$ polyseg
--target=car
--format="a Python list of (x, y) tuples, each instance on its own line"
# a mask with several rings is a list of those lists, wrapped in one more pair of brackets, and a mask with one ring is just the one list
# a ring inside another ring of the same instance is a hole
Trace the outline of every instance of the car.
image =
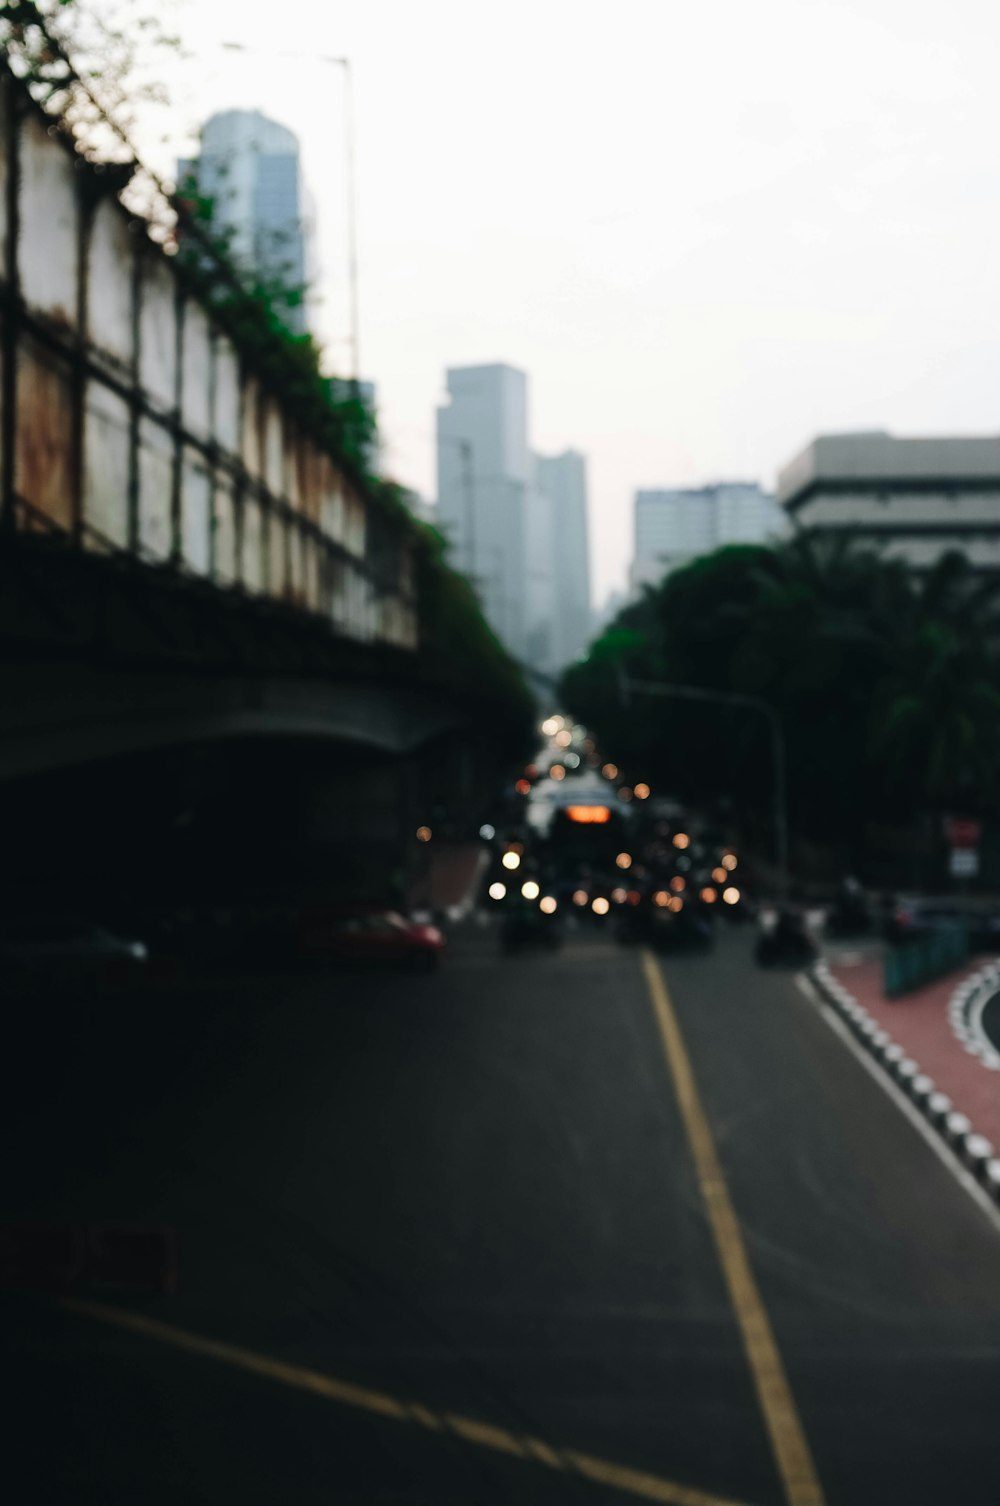
[(396, 911), (373, 908), (350, 910), (319, 908), (306, 913), (299, 924), (297, 954), (304, 960), (397, 964), (421, 971), (432, 971), (440, 964), (446, 945), (445, 937), (437, 926), (408, 919)]
[(764, 967), (785, 965), (797, 967), (809, 966), (818, 959), (819, 949), (809, 927), (807, 916), (801, 912), (787, 907), (781, 907), (776, 910), (761, 913), (760, 928), (755, 948), (755, 959), (758, 965)]
[(884, 939), (892, 946), (933, 933), (962, 929), (968, 933), (970, 949), (986, 951), (1000, 949), (1000, 915), (995, 910), (972, 904), (964, 904), (948, 898), (929, 898), (901, 897), (891, 906), (884, 925)]
[(0, 928), (0, 973), (13, 984), (30, 989), (54, 989), (112, 985), (129, 982), (142, 975), (150, 959), (145, 942), (119, 936), (105, 927), (76, 915), (35, 913), (9, 916)]

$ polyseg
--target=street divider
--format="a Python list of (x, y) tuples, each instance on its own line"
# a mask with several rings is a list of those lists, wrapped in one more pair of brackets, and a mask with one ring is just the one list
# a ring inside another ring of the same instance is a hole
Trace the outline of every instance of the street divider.
[[(810, 968), (807, 975), (825, 1002), (832, 1006), (854, 1036), (907, 1097), (961, 1164), (987, 1192), (993, 1202), (1000, 1206), (1000, 1161), (991, 1142), (976, 1132), (968, 1117), (956, 1109), (949, 1097), (937, 1089), (934, 1083), (834, 976), (824, 961)], [(993, 987), (998, 974), (997, 964), (989, 964), (989, 981)], [(967, 979), (960, 989), (963, 999), (970, 990)]]

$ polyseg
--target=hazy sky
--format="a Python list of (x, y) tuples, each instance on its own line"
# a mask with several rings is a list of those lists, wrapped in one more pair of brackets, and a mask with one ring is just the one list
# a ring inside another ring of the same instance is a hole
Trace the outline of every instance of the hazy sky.
[[(506, 360), (530, 373), (532, 445), (547, 453), (573, 446), (589, 456), (594, 597), (622, 583), (631, 551), (633, 489), (748, 477), (773, 485), (776, 470), (819, 430), (885, 427), (904, 433), (1000, 429), (1000, 170), (999, 7), (994, 0), (684, 0), (618, 0), (614, 6), (579, 0), (357, 0), (352, 4), (191, 0), (179, 19), (193, 58), (166, 78), (173, 98), (169, 144), (147, 147), (169, 163), (199, 119), (221, 107), (260, 107), (299, 133), (307, 181), (318, 202), (323, 305), (320, 332), (346, 364), (347, 305), (341, 73), (314, 60), (317, 53), (349, 54), (354, 68), (357, 114), (363, 374), (377, 381), (390, 472), (433, 497), (433, 417), (447, 365)], [(225, 37), (262, 49), (255, 56), (219, 50)], [(304, 60), (273, 56), (275, 48), (302, 49)]]

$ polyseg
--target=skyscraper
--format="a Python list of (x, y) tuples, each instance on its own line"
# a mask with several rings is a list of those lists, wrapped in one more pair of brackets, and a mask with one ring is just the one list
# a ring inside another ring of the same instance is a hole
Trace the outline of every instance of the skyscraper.
[(527, 653), (530, 635), (527, 621), (526, 526), (532, 471), (527, 428), (527, 379), (524, 373), (504, 363), (447, 369), (448, 403), (437, 410), (437, 477), (439, 522), (452, 544), (454, 563), (474, 580), (488, 621), (510, 651), (521, 658)]
[(178, 163), (178, 181), (194, 178), (200, 195), (212, 201), (213, 227), (226, 238), (231, 257), (242, 272), (292, 292), (292, 300), (278, 307), (279, 316), (293, 333), (304, 333), (307, 322), (303, 296), (312, 258), (303, 211), (304, 192), (301, 181), (298, 141), (293, 132), (255, 111), (231, 110), (211, 116), (202, 129), (200, 157)]
[(587, 508), (586, 459), (575, 451), (569, 450), (559, 456), (536, 457), (536, 488), (540, 496), (548, 501), (550, 513), (550, 576), (552, 583), (551, 610), (551, 658), (554, 668), (561, 669), (581, 656), (591, 636), (590, 581)]

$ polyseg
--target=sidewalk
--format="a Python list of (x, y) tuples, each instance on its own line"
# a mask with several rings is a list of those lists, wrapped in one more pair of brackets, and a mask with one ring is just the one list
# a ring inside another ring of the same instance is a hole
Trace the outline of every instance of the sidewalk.
[(914, 1061), (921, 1072), (932, 1078), (937, 1089), (951, 1099), (955, 1109), (968, 1117), (977, 1133), (986, 1137), (995, 1146), (1000, 1146), (1000, 1073), (969, 1050), (956, 1032), (949, 1010), (957, 992), (994, 958), (980, 955), (958, 972), (891, 1001), (883, 993), (881, 960), (866, 958), (853, 963), (832, 956), (828, 962), (831, 974)]

